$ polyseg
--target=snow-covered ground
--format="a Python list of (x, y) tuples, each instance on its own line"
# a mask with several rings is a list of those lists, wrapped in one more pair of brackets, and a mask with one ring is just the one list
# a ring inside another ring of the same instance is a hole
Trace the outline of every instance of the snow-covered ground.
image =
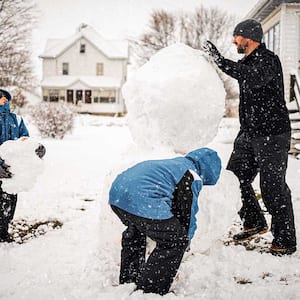
[[(0, 299), (161, 299), (158, 295), (142, 294), (139, 290), (130, 295), (134, 288), (133, 284), (117, 286), (122, 225), (110, 210), (107, 201), (107, 192), (111, 181), (118, 170), (128, 166), (134, 160), (139, 160), (151, 157), (166, 157), (176, 155), (158, 149), (151, 153), (142, 153), (134, 148), (126, 118), (95, 117), (81, 115), (76, 118), (75, 127), (72, 134), (67, 135), (64, 140), (43, 139), (42, 143), (47, 147), (47, 153), (44, 159), (44, 171), (32, 189), (26, 192), (20, 193), (15, 219), (37, 220), (58, 219), (63, 223), (63, 228), (51, 231), (44, 235), (30, 240), (23, 244), (0, 244)], [(269, 254), (261, 254), (255, 251), (247, 251), (241, 246), (225, 246), (222, 242), (234, 222), (238, 220), (235, 213), (239, 205), (237, 185), (231, 175), (224, 170), (218, 185), (202, 192), (200, 196), (200, 211), (198, 217), (198, 230), (192, 243), (191, 250), (184, 259), (179, 271), (179, 278), (172, 286), (173, 292), (163, 297), (169, 299), (184, 298), (193, 299), (299, 299), (300, 291), (300, 251), (288, 257), (275, 257)], [(232, 142), (238, 127), (238, 121), (234, 119), (223, 119), (216, 137), (211, 144), (217, 149), (225, 165), (232, 147)], [(287, 180), (292, 191), (299, 241), (300, 223), (300, 161), (290, 156)], [(36, 135), (36, 129), (30, 123), (29, 128), (32, 134)], [(265, 236), (271, 240), (269, 233)]]
[[(300, 251), (288, 257), (275, 257), (267, 253), (261, 254), (257, 250), (247, 251), (244, 246), (225, 245), (229, 232), (239, 231), (237, 212), (240, 206), (240, 198), (237, 179), (225, 169), (239, 125), (237, 119), (222, 119), (223, 86), (216, 79), (213, 68), (203, 58), (203, 54), (177, 44), (159, 53), (138, 71), (139, 76), (129, 78), (125, 97), (129, 106), (128, 118), (115, 118), (84, 115), (77, 115), (74, 130), (62, 140), (41, 139), (47, 150), (43, 165), (43, 172), (38, 178), (34, 186), (28, 190), (20, 192), (13, 230), (21, 232), (21, 224), (46, 223), (36, 228), (39, 237), (30, 239), (24, 236), (25, 243), (0, 244), (0, 298), (5, 300), (100, 299), (160, 299), (162, 296), (145, 294), (135, 290), (134, 284), (118, 285), (121, 237), (124, 227), (108, 206), (108, 193), (110, 185), (117, 174), (133, 164), (146, 159), (170, 158), (202, 146), (208, 146), (219, 152), (223, 166), (221, 176), (216, 186), (204, 186), (199, 198), (198, 229), (191, 244), (191, 250), (187, 252), (180, 267), (178, 276), (165, 299), (185, 298), (190, 299), (272, 299), (297, 300), (300, 294)], [(300, 232), (300, 161), (290, 156), (287, 178), (292, 192), (298, 236)], [(38, 132), (28, 117), (24, 116), (32, 137), (38, 138)], [(272, 239), (271, 233), (266, 233), (260, 245), (265, 241), (270, 243)], [(50, 222), (63, 225), (54, 230), (45, 224)], [(27, 167), (23, 169), (30, 177), (33, 171)], [(174, 62), (182, 62), (183, 58), (185, 63), (179, 68)]]

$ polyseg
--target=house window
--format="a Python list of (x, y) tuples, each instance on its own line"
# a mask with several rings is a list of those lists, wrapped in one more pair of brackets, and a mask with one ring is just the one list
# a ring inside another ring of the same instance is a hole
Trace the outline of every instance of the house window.
[(264, 41), (266, 45), (267, 48), (272, 51), (279, 55), (280, 49), (280, 25), (278, 22), (277, 24), (264, 33)]
[(85, 53), (86, 51), (86, 45), (82, 43), (80, 45), (80, 53)]
[(93, 93), (94, 97), (93, 98), (93, 102), (96, 103), (115, 103), (116, 101), (116, 90), (104, 89), (102, 90), (95, 90)]
[(49, 89), (49, 101), (52, 102), (58, 102), (59, 98), (59, 90), (55, 89), (51, 89), (50, 91)]
[(274, 52), (279, 55), (280, 49), (280, 29), (279, 22), (274, 28)]
[(63, 63), (62, 66), (62, 74), (65, 75), (69, 75), (69, 63)]
[(103, 103), (109, 103), (109, 97), (100, 97), (100, 101), (98, 102)]
[(104, 67), (103, 63), (97, 63), (96, 68), (96, 75), (98, 76), (102, 76), (103, 75), (103, 71)]

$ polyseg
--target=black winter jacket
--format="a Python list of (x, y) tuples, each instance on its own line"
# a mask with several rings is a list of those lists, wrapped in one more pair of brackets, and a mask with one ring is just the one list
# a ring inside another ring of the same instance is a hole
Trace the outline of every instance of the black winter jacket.
[(232, 61), (224, 58), (218, 63), (220, 69), (230, 76), (238, 80), (240, 89), (239, 117), (242, 131), (248, 133), (251, 137), (275, 135), (291, 131), (289, 116), (284, 97), (284, 89), (282, 69), (280, 61), (277, 55), (267, 49), (264, 43), (259, 45), (252, 53), (237, 62)]

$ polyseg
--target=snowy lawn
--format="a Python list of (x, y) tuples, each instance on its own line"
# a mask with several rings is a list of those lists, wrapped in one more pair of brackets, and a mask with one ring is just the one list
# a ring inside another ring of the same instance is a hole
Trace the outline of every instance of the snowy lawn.
[[(56, 219), (63, 223), (60, 229), (50, 230), (44, 235), (28, 240), (23, 244), (0, 244), (0, 299), (9, 299), (140, 299), (160, 299), (162, 296), (145, 294), (140, 291), (133, 292), (134, 284), (118, 286), (118, 275), (121, 233), (124, 227), (107, 205), (107, 194), (110, 184), (117, 172), (139, 160), (150, 158), (174, 157), (176, 153), (168, 153), (162, 149), (156, 149), (149, 153), (134, 147), (125, 118), (96, 117), (80, 115), (76, 119), (74, 131), (62, 140), (43, 139), (42, 143), (46, 146), (47, 152), (44, 161), (44, 172), (30, 191), (20, 193), (15, 219), (24, 219), (29, 222)], [(236, 181), (232, 174), (224, 170), (216, 187), (203, 188), (199, 200), (198, 230), (192, 242), (191, 251), (187, 253), (179, 270), (179, 275), (165, 299), (185, 298), (190, 299), (299, 299), (300, 291), (300, 250), (291, 256), (278, 258), (266, 253), (261, 254), (255, 250), (247, 252), (243, 246), (225, 246), (223, 242), (226, 238), (229, 230), (237, 230), (233, 225), (238, 221), (236, 211), (239, 207), (239, 193)], [(238, 128), (238, 121), (234, 119), (223, 119), (216, 137), (210, 145), (218, 151), (225, 166), (232, 147), (232, 142)], [(298, 237), (300, 241), (300, 161), (290, 156), (287, 181), (292, 191)], [(29, 123), (31, 134), (36, 136), (36, 129)], [(271, 242), (271, 233), (266, 233), (265, 239)]]

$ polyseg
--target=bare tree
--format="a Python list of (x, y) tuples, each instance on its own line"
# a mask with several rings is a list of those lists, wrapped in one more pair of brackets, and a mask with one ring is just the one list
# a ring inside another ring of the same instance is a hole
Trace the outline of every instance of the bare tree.
[(176, 42), (181, 42), (186, 44), (195, 49), (201, 49), (205, 40), (210, 40), (215, 43), (222, 53), (226, 54), (231, 45), (228, 41), (232, 35), (232, 32), (235, 21), (235, 17), (216, 7), (208, 8), (201, 6), (192, 13), (182, 13), (179, 17), (162, 10), (153, 12), (150, 18), (149, 31), (141, 36), (137, 41), (131, 41), (133, 54), (140, 59), (143, 63), (159, 50)]
[(140, 64), (146, 62), (154, 54), (159, 50), (172, 44), (176, 42), (175, 32), (176, 30), (176, 18), (172, 14), (162, 10), (158, 11), (154, 11), (151, 16), (149, 27), (149, 32), (143, 34), (139, 40), (135, 41), (131, 41), (131, 47), (133, 54)]
[[(232, 37), (233, 28), (236, 21), (235, 16), (216, 7), (208, 7), (200, 6), (192, 13), (183, 13), (178, 17), (164, 11), (156, 11), (151, 15), (149, 32), (142, 35), (140, 39), (131, 43), (131, 55), (133, 59), (138, 65), (147, 62), (151, 56), (155, 54), (159, 50), (176, 42), (181, 42), (186, 44), (195, 49), (202, 49), (203, 43), (207, 40), (212, 41), (218, 48), (222, 54), (231, 57), (234, 55), (230, 53), (231, 45), (230, 40)], [(226, 99), (236, 99), (238, 96), (237, 86), (232, 79), (220, 71), (213, 65), (224, 85), (226, 93)]]
[(228, 43), (228, 39), (232, 36), (232, 32), (235, 21), (235, 17), (220, 9), (216, 7), (211, 7), (207, 8), (203, 6), (198, 7), (193, 14), (184, 14), (180, 19), (180, 41), (188, 45), (193, 48), (197, 49), (201, 49), (203, 44), (206, 40), (210, 40), (219, 48), (222, 53), (226, 53), (229, 49), (230, 43)]
[(0, 54), (1, 52), (0, 61), (0, 86), (4, 87), (9, 86), (17, 86), (22, 88), (26, 88), (32, 85), (33, 75), (33, 71), (31, 59), (31, 38), (32, 31), (36, 18), (36, 12), (35, 5), (32, 0), (0, 0)]

